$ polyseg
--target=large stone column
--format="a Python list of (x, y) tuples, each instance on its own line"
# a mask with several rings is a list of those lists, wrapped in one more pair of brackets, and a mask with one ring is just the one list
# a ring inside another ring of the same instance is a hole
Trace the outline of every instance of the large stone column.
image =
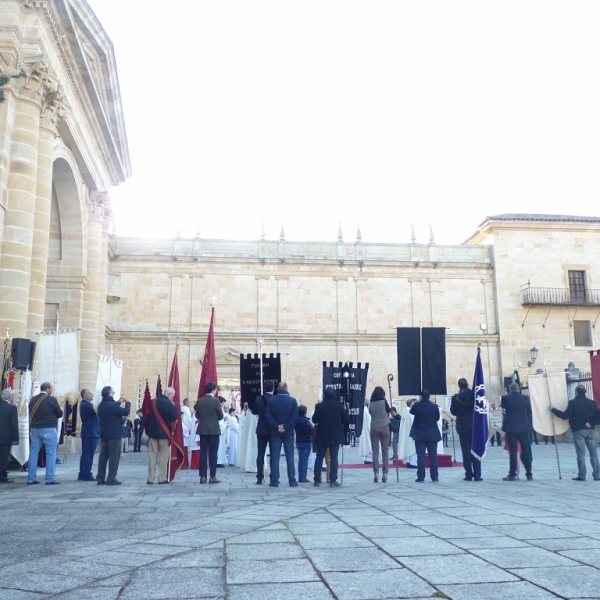
[(0, 332), (9, 326), (12, 337), (25, 337), (27, 333), (31, 264), (35, 209), (37, 193), (38, 157), (38, 140), (42, 103), (47, 90), (48, 74), (44, 58), (28, 67), (28, 77), (16, 80), (11, 86), (17, 100), (15, 104), (14, 123), (9, 159), (8, 196), (0, 258)]
[(98, 332), (98, 352), (104, 354), (106, 350), (106, 316), (107, 304), (108, 282), (108, 246), (109, 230), (111, 226), (112, 217), (112, 209), (107, 196), (107, 202), (103, 224), (101, 258), (100, 294), (99, 301)]
[(82, 321), (82, 330), (80, 340), (80, 387), (95, 387), (97, 372), (98, 335), (99, 327), (100, 296), (102, 273), (102, 265), (103, 231), (105, 216), (110, 207), (106, 192), (92, 192), (88, 200), (87, 255), (87, 274), (83, 298)]
[(43, 330), (44, 323), (50, 223), (52, 190), (53, 164), (53, 148), (57, 133), (57, 126), (66, 109), (58, 84), (55, 92), (47, 94), (42, 110), (38, 142), (38, 160), (34, 228), (32, 249), (27, 334), (28, 338), (34, 340), (37, 333)]

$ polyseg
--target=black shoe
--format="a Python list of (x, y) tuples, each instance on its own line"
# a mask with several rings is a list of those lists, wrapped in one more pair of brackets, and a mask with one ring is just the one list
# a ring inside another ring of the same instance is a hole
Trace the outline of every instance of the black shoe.
[(171, 483), (167, 480), (163, 481), (157, 483), (159, 484), (167, 484)]
[(59, 485), (60, 483), (60, 482), (53, 480), (55, 481), (46, 482), (46, 485)]
[(107, 482), (103, 479), (98, 479), (97, 481), (97, 485), (105, 485), (106, 483)]
[(472, 478), (470, 477), (466, 477), (462, 480), (467, 481), (472, 481)]
[(438, 483), (439, 481), (439, 479), (432, 479), (432, 483)]
[(532, 475), (527, 475), (526, 477), (527, 481), (532, 481), (534, 480)]
[(5, 484), (13, 483), (13, 480), (5, 479), (1, 480), (0, 479), (0, 483), (7, 483)]
[(107, 481), (106, 485), (116, 486), (117, 485), (121, 485), (122, 483), (122, 482), (115, 480), (116, 481), (108, 482)]
[(571, 478), (575, 481), (585, 481), (585, 478), (577, 477), (573, 478)]
[(258, 480), (255, 482), (257, 485), (261, 485), (263, 484), (263, 480), (261, 479), (262, 480)]
[(271, 487), (278, 487), (279, 484), (274, 482), (270, 482), (269, 485)]
[(416, 479), (415, 482), (422, 483), (425, 481), (421, 479)]
[(296, 487), (298, 486), (298, 482), (295, 480), (294, 480), (289, 483), (290, 488), (291, 487)]
[(62, 461), (58, 458), (56, 458), (56, 464), (62, 464)]
[(96, 481), (96, 478), (90, 475), (90, 476), (82, 478), (81, 480), (84, 481)]
[(407, 463), (406, 468), (415, 469), (419, 468), (416, 465), (408, 464)]
[(224, 464), (217, 464), (217, 468), (224, 468)]
[(154, 482), (152, 481), (147, 481), (148, 486), (149, 485), (153, 485)]
[(337, 488), (341, 487), (342, 484), (336, 481), (337, 482), (331, 482), (330, 484), (330, 488)]
[(481, 478), (475, 478), (474, 481), (478, 482), (483, 481), (483, 478), (479, 477)]
[(27, 485), (36, 485), (40, 483), (40, 482), (36, 480), (32, 482), (27, 481)]
[(310, 481), (307, 479), (299, 479), (298, 481), (301, 483), (307, 483)]

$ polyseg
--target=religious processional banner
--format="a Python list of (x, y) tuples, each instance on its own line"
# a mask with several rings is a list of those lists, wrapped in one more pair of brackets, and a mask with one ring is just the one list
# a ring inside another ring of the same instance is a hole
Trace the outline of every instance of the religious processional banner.
[(590, 359), (591, 371), (593, 394), (593, 399), (596, 403), (600, 409), (600, 349), (595, 351), (590, 351)]
[[(253, 355), (249, 354), (244, 357), (243, 353), (240, 357), (240, 365), (241, 399), (242, 406), (247, 403), (249, 408), (252, 410), (255, 398), (261, 394), (261, 362), (258, 354)], [(276, 386), (281, 380), (281, 357), (280, 353), (267, 355), (262, 353), (262, 381), (269, 380), (273, 380)]]
[(481, 358), (481, 348), (478, 346), (477, 351), (476, 363), (472, 388), (474, 395), (474, 407), (472, 429), (472, 439), (471, 452), (474, 457), (479, 460), (483, 459), (486, 453), (487, 444), (489, 439), (488, 404), (486, 397), (486, 393), (484, 373)]
[[(427, 389), (431, 395), (446, 395), (446, 359), (445, 336), (446, 329), (442, 327), (397, 327), (398, 384), (400, 396), (411, 395), (419, 395), (422, 389)], [(421, 386), (421, 372), (423, 381)]]
[(348, 404), (349, 424), (345, 432), (345, 445), (355, 446), (357, 438), (361, 436), (362, 431), (369, 363), (365, 363), (363, 367), (359, 362), (355, 368), (352, 363), (342, 364), (340, 361), (336, 367), (333, 362), (328, 363), (323, 361), (323, 391), (328, 388), (333, 389), (341, 403)]
[(76, 437), (77, 424), (78, 406), (78, 402), (75, 402), (72, 406), (68, 401), (65, 406), (65, 436)]
[(563, 411), (567, 408), (568, 402), (566, 375), (563, 371), (555, 373), (527, 375), (528, 386), (533, 418), (533, 428), (539, 434), (547, 436), (559, 435), (566, 432), (570, 427), (569, 422), (558, 418), (549, 409), (550, 405), (559, 410)]

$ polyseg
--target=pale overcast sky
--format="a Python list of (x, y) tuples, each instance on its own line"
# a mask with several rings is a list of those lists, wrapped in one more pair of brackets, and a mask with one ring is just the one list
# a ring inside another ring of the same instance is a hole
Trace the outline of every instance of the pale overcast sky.
[(354, 241), (358, 222), (365, 242), (409, 242), (412, 222), (419, 242), (427, 243), (431, 222), (438, 243), (461, 243), (488, 214), (523, 212), (598, 215), (600, 147), (600, 2), (509, 1), (439, 2), (363, 1), (194, 1), (160, 4), (139, 0), (88, 0), (115, 46), (133, 173), (132, 179), (112, 191), (118, 234), (169, 237), (194, 235), (199, 218), (201, 237), (259, 239), (262, 219), (269, 239), (278, 238), (282, 219), (287, 239), (336, 240), (340, 220), (346, 241)]

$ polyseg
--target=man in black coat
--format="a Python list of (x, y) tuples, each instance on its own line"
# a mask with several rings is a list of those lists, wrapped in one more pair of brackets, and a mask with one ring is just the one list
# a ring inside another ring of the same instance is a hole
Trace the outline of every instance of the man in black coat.
[(178, 418), (177, 408), (173, 402), (176, 391), (173, 387), (167, 387), (162, 394), (152, 401), (149, 414), (148, 443), (149, 466), (147, 484), (153, 484), (157, 461), (159, 465), (158, 484), (168, 484), (168, 468), (170, 457), (170, 443), (172, 434), (173, 424)]
[(277, 395), (272, 397), (267, 405), (265, 415), (267, 421), (271, 429), (270, 452), (270, 487), (278, 487), (280, 472), (279, 466), (281, 449), (283, 444), (286, 459), (288, 479), (290, 487), (298, 486), (295, 476), (294, 453), (294, 441), (295, 423), (298, 416), (298, 404), (295, 398), (290, 397), (286, 382), (279, 382)]
[(561, 411), (551, 406), (550, 410), (558, 417), (564, 420), (569, 420), (569, 424), (572, 430), (578, 465), (578, 476), (572, 479), (579, 481), (585, 481), (586, 477), (585, 450), (587, 446), (593, 471), (593, 480), (600, 480), (600, 466), (597, 451), (598, 438), (595, 429), (600, 420), (600, 412), (595, 402), (586, 397), (586, 390), (584, 386), (580, 385), (575, 388), (576, 397), (569, 401), (566, 411)]
[(256, 397), (252, 410), (252, 414), (257, 415), (258, 421), (256, 431), (258, 451), (257, 456), (257, 479), (256, 484), (262, 485), (264, 477), (264, 461), (267, 445), (270, 444), (271, 434), (271, 428), (265, 417), (266, 408), (273, 396), (274, 384), (274, 380), (265, 380), (263, 386), (264, 394)]
[(11, 388), (7, 388), (2, 391), (0, 403), (0, 483), (13, 483), (13, 480), (8, 479), (7, 467), (11, 446), (19, 444), (18, 416), (17, 407), (12, 404), (14, 397), (14, 392)]
[(423, 482), (425, 478), (425, 451), (429, 455), (430, 465), (430, 474), (432, 482), (439, 482), (437, 450), (437, 443), (442, 439), (438, 424), (440, 417), (440, 411), (438, 406), (430, 401), (430, 394), (428, 390), (423, 390), (421, 394), (421, 401), (414, 403), (410, 411), (414, 418), (409, 436), (414, 439), (417, 456), (417, 477), (416, 482)]
[(338, 453), (340, 444), (344, 444), (344, 425), (349, 422), (348, 413), (336, 396), (334, 390), (330, 388), (325, 388), (323, 401), (316, 405), (312, 420), (316, 427), (315, 441), (317, 449), (317, 453), (314, 468), (314, 487), (320, 487), (323, 462), (327, 448), (330, 453), (330, 487), (341, 487), (341, 483), (337, 482), (338, 464)]
[(532, 423), (532, 411), (530, 398), (520, 393), (520, 389), (518, 383), (512, 383), (509, 387), (509, 394), (502, 397), (500, 406), (504, 413), (504, 417), (502, 430), (506, 433), (510, 457), (509, 475), (503, 478), (504, 481), (516, 481), (518, 443), (521, 447), (520, 458), (526, 470), (526, 477), (528, 481), (533, 481), (530, 442), (530, 434), (533, 430)]
[[(102, 399), (98, 407), (98, 415), (100, 423), (101, 450), (98, 462), (97, 484), (118, 485), (122, 483), (116, 479), (120, 457), (123, 426), (123, 417), (130, 415), (131, 404), (127, 399), (121, 398), (118, 403), (114, 399), (114, 390), (109, 386), (105, 386), (102, 390)], [(108, 461), (108, 478), (106, 478), (106, 469)]]
[(456, 430), (459, 436), (462, 454), (463, 464), (465, 471), (465, 481), (482, 481), (481, 474), (481, 462), (473, 456), (471, 452), (474, 403), (475, 400), (473, 391), (469, 389), (467, 380), (464, 378), (458, 379), (459, 392), (452, 397), (450, 411), (456, 418)]

